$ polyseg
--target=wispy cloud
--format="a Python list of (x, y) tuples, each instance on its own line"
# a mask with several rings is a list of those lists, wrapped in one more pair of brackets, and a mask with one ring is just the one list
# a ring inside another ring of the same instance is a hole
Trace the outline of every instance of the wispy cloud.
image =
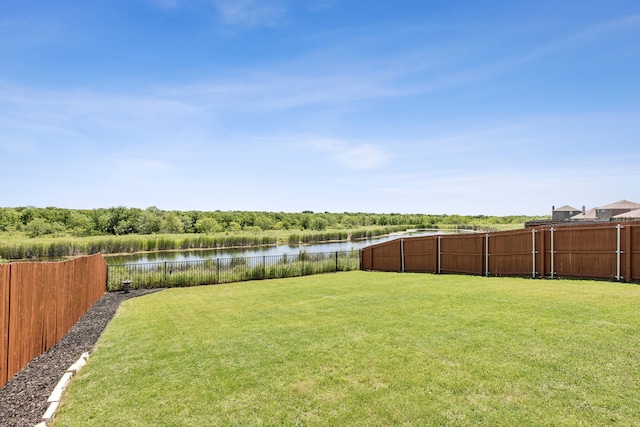
[[(607, 33), (640, 25), (640, 15), (596, 25), (579, 32), (534, 48), (527, 52), (513, 56), (493, 56), (459, 64), (464, 55), (463, 51), (452, 52), (450, 47), (434, 47), (418, 40), (410, 45), (400, 44), (382, 57), (371, 46), (363, 52), (358, 33), (351, 35), (355, 41), (340, 40), (339, 46), (308, 51), (303, 55), (268, 65), (258, 65), (248, 69), (229, 70), (212, 80), (164, 88), (170, 96), (190, 98), (214, 108), (222, 107), (239, 111), (279, 111), (314, 105), (344, 105), (356, 101), (426, 95), (472, 85), (509, 72), (535, 60), (588, 43)], [(260, 17), (277, 16), (285, 11), (283, 3), (265, 3), (258, 1), (235, 2), (220, 0), (217, 4), (226, 20), (241, 22), (246, 19), (246, 23), (262, 21)], [(483, 43), (475, 40), (470, 44)]]
[[(640, 172), (633, 165), (625, 164), (617, 168), (602, 170), (579, 166), (561, 169), (554, 169), (542, 167), (524, 166), (520, 169), (505, 167), (477, 168), (468, 170), (458, 169), (441, 169), (434, 173), (386, 175), (380, 175), (373, 181), (368, 177), (368, 187), (378, 188), (381, 196), (393, 206), (403, 206), (403, 211), (453, 212), (471, 214), (548, 214), (552, 204), (568, 204), (593, 206), (611, 202), (637, 193), (634, 182), (640, 179)], [(606, 195), (603, 200), (594, 200), (594, 194)]]
[(159, 7), (165, 9), (171, 9), (175, 8), (179, 6), (180, 0), (146, 0), (150, 3), (154, 4)]
[(337, 3), (337, 0), (309, 0), (308, 3), (308, 9), (313, 12), (331, 8), (332, 7)]
[(0, 84), (1, 95), (0, 100), (0, 125), (5, 128), (21, 129), (30, 132), (34, 131), (90, 133), (103, 132), (109, 134), (118, 130), (131, 130), (136, 128), (149, 132), (164, 129), (188, 117), (192, 119), (198, 116), (198, 107), (173, 99), (163, 98), (150, 93), (122, 94), (93, 91), (63, 90), (46, 90), (14, 85)]
[(214, 5), (220, 15), (223, 22), (233, 25), (239, 25), (252, 27), (255, 26), (267, 26), (272, 25), (285, 14), (287, 10), (284, 0), (213, 0)]
[(376, 145), (365, 143), (352, 143), (340, 140), (324, 139), (317, 139), (307, 142), (309, 147), (316, 151), (327, 154), (329, 159), (350, 169), (362, 170), (375, 169), (379, 168), (385, 164), (391, 157), (382, 149)]
[(633, 28), (640, 28), (640, 14), (626, 16), (618, 19), (599, 23), (539, 47), (533, 50), (519, 59), (523, 61), (533, 60), (551, 54), (557, 53), (571, 49), (591, 42), (609, 34)]

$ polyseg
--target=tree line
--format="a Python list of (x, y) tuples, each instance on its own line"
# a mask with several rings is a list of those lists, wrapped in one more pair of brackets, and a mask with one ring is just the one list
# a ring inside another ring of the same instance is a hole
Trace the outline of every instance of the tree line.
[(153, 234), (215, 233), (226, 231), (309, 230), (320, 231), (328, 229), (349, 229), (370, 226), (388, 226), (405, 225), (426, 228), (438, 225), (466, 226), (500, 224), (515, 224), (538, 218), (527, 216), (478, 216), (413, 214), (337, 213), (304, 211), (299, 213), (249, 211), (165, 211), (153, 206), (145, 209), (118, 206), (116, 207), (92, 209), (72, 209), (53, 207), (38, 208), (32, 207), (0, 208), (0, 233), (24, 234), (30, 237), (49, 236), (72, 236), (76, 237), (106, 235)]

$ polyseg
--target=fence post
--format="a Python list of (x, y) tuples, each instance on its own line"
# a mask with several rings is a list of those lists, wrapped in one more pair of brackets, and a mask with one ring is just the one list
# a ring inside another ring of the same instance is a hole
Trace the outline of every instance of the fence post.
[(489, 238), (490, 236), (488, 232), (485, 237), (486, 238), (485, 243), (485, 264), (486, 262), (485, 269), (485, 277), (489, 277), (490, 274), (489, 269)]
[(167, 279), (168, 281), (167, 272), (167, 263), (165, 260), (164, 265), (164, 286), (167, 287)]
[(535, 244), (536, 236), (536, 231), (534, 228), (532, 231), (532, 277), (535, 278), (536, 276), (536, 242)]
[(401, 272), (405, 272), (405, 263), (404, 244), (404, 239), (400, 239), (401, 260)]
[(336, 251), (335, 254), (335, 272), (338, 272), (338, 251)]
[(632, 264), (632, 254), (633, 256), (632, 247), (632, 233), (633, 225), (626, 225), (625, 250), (625, 281), (629, 282), (633, 279)]
[(438, 235), (437, 242), (437, 274), (440, 274), (441, 272), (441, 237), (442, 236)]
[(623, 227), (619, 224), (618, 223), (616, 227), (617, 232), (617, 236), (616, 259), (616, 280), (619, 281), (622, 279), (621, 274), (621, 230)]
[(550, 269), (551, 279), (553, 279), (555, 275), (555, 263), (554, 258), (555, 254), (554, 241), (554, 236), (555, 228), (552, 227), (550, 230), (550, 261)]
[(218, 258), (216, 258), (216, 283), (220, 283), (220, 259)]

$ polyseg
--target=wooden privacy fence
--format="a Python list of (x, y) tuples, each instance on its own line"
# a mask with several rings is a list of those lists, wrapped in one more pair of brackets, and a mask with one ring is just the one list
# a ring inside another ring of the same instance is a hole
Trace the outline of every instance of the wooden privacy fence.
[(0, 264), (0, 388), (35, 357), (43, 353), (58, 342), (71, 328), (75, 323), (105, 291), (107, 266), (102, 255), (98, 254), (62, 262), (33, 262)]
[(465, 235), (436, 235), (393, 240), (364, 248), (361, 252), (361, 269), (380, 271), (458, 273), (491, 276), (520, 276), (558, 278), (588, 278), (640, 282), (640, 221), (634, 222), (543, 227), (513, 231)]

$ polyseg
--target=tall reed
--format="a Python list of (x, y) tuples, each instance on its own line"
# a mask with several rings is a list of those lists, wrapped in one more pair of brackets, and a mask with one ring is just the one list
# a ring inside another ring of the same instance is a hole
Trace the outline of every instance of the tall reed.
[(302, 232), (292, 232), (279, 238), (270, 234), (249, 233), (208, 235), (204, 234), (178, 235), (151, 235), (100, 236), (77, 238), (53, 238), (42, 240), (25, 239), (0, 245), (0, 259), (13, 260), (39, 258), (58, 258), (99, 253), (108, 254), (147, 252), (166, 250), (179, 250), (233, 248), (265, 246), (272, 246), (281, 243), (287, 243), (293, 245), (337, 241), (355, 240), (375, 237), (399, 231), (403, 231), (412, 226), (388, 226), (349, 230), (337, 230)]

